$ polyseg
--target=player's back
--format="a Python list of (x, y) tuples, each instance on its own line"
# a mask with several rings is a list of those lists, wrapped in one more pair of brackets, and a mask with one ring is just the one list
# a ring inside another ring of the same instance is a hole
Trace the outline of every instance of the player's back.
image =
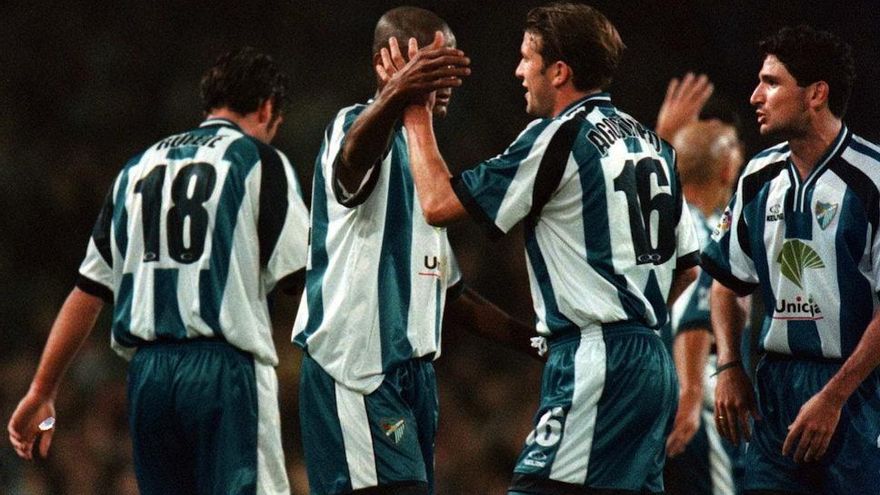
[[(296, 179), (282, 153), (246, 135), (229, 120), (208, 120), (198, 128), (162, 139), (127, 163), (118, 177), (93, 235), (93, 247), (102, 256), (84, 261), (83, 274), (95, 273), (97, 280), (114, 289), (113, 345), (124, 354), (147, 341), (204, 338), (223, 339), (271, 363), (276, 361), (265, 300), (275, 281), (303, 266), (307, 223), (304, 205), (295, 192)], [(291, 254), (277, 256), (278, 246)], [(109, 265), (109, 272), (102, 274), (101, 263)]]
[(689, 214), (682, 206), (683, 201), (674, 168), (674, 151), (653, 132), (613, 106), (608, 95), (598, 94), (574, 105), (554, 120), (564, 120), (548, 145), (545, 158), (553, 153), (553, 140), (562, 141), (565, 134), (570, 132), (570, 154), (560, 155), (566, 157), (558, 188), (543, 207), (537, 221), (525, 223), (530, 265), (540, 292), (533, 291), (534, 300), (548, 302), (553, 295), (557, 313), (555, 317), (546, 309), (549, 332), (564, 331), (567, 321), (578, 327), (618, 322), (633, 322), (656, 329), (667, 320), (666, 302), (676, 267), (682, 257), (687, 257), (691, 267), (696, 260), (698, 246)]

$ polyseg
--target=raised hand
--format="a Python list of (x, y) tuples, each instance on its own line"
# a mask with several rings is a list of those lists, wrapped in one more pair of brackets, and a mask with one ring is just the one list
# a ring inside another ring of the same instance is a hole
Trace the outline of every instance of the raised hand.
[(696, 76), (692, 73), (687, 73), (681, 80), (674, 78), (669, 82), (665, 98), (658, 113), (656, 129), (657, 134), (669, 142), (679, 130), (698, 119), (701, 110), (713, 92), (715, 88), (706, 75)]
[(438, 31), (432, 43), (421, 50), (413, 37), (408, 42), (407, 52), (409, 60), (404, 59), (397, 39), (392, 37), (389, 41), (389, 48), (383, 48), (380, 52), (382, 63), (376, 65), (375, 69), (382, 83), (382, 92), (388, 92), (404, 104), (415, 103), (423, 103), (429, 98), (431, 93), (441, 89), (460, 86), (463, 78), (470, 74), (470, 61), (461, 50), (445, 46), (443, 34)]

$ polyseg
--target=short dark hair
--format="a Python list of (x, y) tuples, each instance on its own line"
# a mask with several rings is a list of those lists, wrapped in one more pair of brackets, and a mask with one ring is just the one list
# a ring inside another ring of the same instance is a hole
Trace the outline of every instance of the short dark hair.
[(218, 58), (213, 66), (204, 73), (200, 86), (203, 108), (206, 114), (215, 109), (226, 107), (233, 111), (243, 115), (256, 111), (265, 100), (273, 101), (273, 115), (280, 115), (288, 103), (289, 77), (281, 71), (271, 56), (260, 52), (250, 46), (225, 53)]
[(527, 16), (525, 31), (541, 38), (540, 46), (534, 48), (542, 55), (545, 67), (557, 61), (565, 62), (572, 68), (574, 87), (583, 91), (597, 88), (604, 89), (611, 84), (616, 73), (625, 46), (613, 24), (600, 12), (594, 8), (583, 4), (556, 3), (532, 9)]
[(829, 85), (828, 107), (831, 112), (840, 119), (845, 114), (855, 78), (855, 66), (851, 47), (834, 34), (827, 31), (817, 30), (807, 25), (800, 25), (795, 27), (784, 27), (777, 32), (761, 41), (759, 47), (763, 56), (773, 55), (782, 62), (801, 88), (821, 80)]
[(420, 48), (432, 43), (436, 31), (440, 31), (449, 36), (453, 34), (446, 22), (435, 13), (425, 9), (411, 6), (402, 6), (390, 10), (383, 14), (377, 23), (374, 33), (372, 51), (373, 55), (378, 54), (383, 47), (388, 47), (388, 40), (394, 36), (400, 44), (403, 55), (407, 55), (406, 48), (409, 38), (416, 38)]

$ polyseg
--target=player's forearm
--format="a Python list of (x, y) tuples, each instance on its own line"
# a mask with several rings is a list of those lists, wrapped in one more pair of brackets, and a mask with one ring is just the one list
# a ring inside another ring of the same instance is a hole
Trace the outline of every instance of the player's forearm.
[(676, 335), (673, 345), (674, 361), (680, 384), (681, 395), (691, 395), (698, 398), (702, 397), (705, 368), (711, 345), (711, 334), (708, 329), (700, 328), (687, 330)]
[(528, 354), (534, 358), (540, 359), (535, 349), (531, 347), (530, 340), (535, 334), (534, 328), (510, 316), (498, 307), (469, 288), (465, 288), (461, 295), (454, 301), (447, 306), (444, 318), (444, 328), (454, 329), (464, 328), (476, 335), (499, 344), (510, 349)]
[(99, 298), (86, 293), (75, 287), (66, 300), (58, 314), (51, 330), (39, 365), (31, 385), (32, 392), (40, 396), (54, 398), (63, 375), (92, 329), (103, 306), (103, 301)]
[(435, 226), (447, 225), (465, 214), (464, 209), (452, 188), (450, 172), (439, 151), (434, 133), (431, 112), (424, 106), (409, 106), (404, 113), (404, 124), (406, 128), (412, 173), (423, 214), (428, 223)]
[(395, 124), (400, 117), (403, 107), (403, 103), (390, 94), (386, 92), (378, 94), (376, 98), (357, 118), (346, 135), (336, 173), (337, 177), (348, 190), (353, 191), (357, 190), (366, 174), (382, 157), (387, 149), (393, 134)]
[(873, 318), (852, 354), (845, 362), (841, 368), (824, 387), (821, 392), (834, 402), (836, 406), (841, 407), (871, 372), (880, 366), (880, 311), (878, 311)]
[(742, 330), (745, 323), (745, 315), (738, 301), (738, 295), (717, 281), (714, 281), (712, 286), (710, 299), (711, 303), (711, 318), (715, 339), (719, 366), (741, 358), (740, 351), (740, 345)]

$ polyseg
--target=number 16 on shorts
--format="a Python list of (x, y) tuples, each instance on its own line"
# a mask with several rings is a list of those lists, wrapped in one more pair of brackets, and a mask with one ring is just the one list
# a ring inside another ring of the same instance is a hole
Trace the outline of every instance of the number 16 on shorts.
[(552, 461), (555, 454), (555, 448), (561, 439), (563, 426), (565, 419), (565, 412), (562, 407), (556, 406), (544, 413), (538, 422), (535, 428), (528, 436), (526, 440), (526, 446), (518, 462), (517, 472), (537, 472), (542, 470)]

